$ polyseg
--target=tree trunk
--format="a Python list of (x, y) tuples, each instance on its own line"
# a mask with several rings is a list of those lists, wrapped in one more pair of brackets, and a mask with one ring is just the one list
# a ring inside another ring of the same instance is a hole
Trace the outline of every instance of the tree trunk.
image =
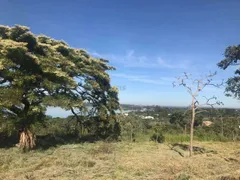
[(131, 131), (130, 140), (132, 143), (133, 139), (133, 134), (132, 127), (131, 125)]
[(194, 118), (192, 118), (192, 120), (190, 130), (190, 156), (194, 155), (193, 154), (193, 138), (194, 124)]
[(26, 128), (23, 128), (25, 129), (21, 132), (20, 133), (20, 138), (19, 142), (16, 146), (23, 150), (28, 150), (33, 149), (36, 145), (36, 136), (32, 133)]
[(190, 150), (189, 148), (190, 154), (190, 158), (193, 154), (193, 140), (194, 126), (195, 117), (195, 113), (194, 98), (192, 101), (192, 117), (190, 129)]
[(222, 125), (221, 130), (221, 134), (223, 138), (224, 135), (224, 131), (223, 127), (224, 129), (223, 124), (223, 117), (221, 115), (221, 127)]
[(184, 128), (184, 135), (188, 134), (187, 133), (187, 125), (185, 123)]
[(81, 137), (85, 136), (84, 135), (84, 128), (85, 130), (83, 123), (81, 123)]

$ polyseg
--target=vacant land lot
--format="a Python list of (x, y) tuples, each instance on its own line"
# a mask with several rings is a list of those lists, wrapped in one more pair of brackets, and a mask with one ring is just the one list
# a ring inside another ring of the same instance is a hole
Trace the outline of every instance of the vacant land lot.
[(90, 143), (66, 145), (42, 151), (38, 150), (27, 153), (20, 153), (17, 148), (5, 149), (0, 149), (0, 179), (29, 179), (33, 180), (38, 179), (44, 180), (57, 179), (80, 179), (84, 180), (101, 179), (105, 180), (110, 179), (121, 179), (125, 180), (142, 179), (156, 180), (161, 179), (229, 179), (238, 179), (240, 176), (240, 143), (224, 143), (208, 142), (204, 143), (196, 142), (195, 145), (202, 147), (210, 151), (202, 154), (197, 154), (192, 157), (182, 157), (176, 152), (170, 149), (169, 144), (157, 144), (152, 142), (130, 143), (123, 142), (115, 143), (107, 143), (99, 142), (97, 143)]

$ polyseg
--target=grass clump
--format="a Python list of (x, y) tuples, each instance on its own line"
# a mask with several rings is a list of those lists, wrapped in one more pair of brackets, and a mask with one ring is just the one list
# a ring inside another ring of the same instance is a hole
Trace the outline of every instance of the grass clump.
[(102, 142), (96, 147), (97, 148), (92, 149), (91, 153), (94, 154), (101, 154), (99, 153), (104, 154), (112, 154), (114, 150), (114, 145), (112, 143)]
[(181, 175), (177, 176), (176, 180), (190, 180), (190, 176), (185, 174), (179, 174)]

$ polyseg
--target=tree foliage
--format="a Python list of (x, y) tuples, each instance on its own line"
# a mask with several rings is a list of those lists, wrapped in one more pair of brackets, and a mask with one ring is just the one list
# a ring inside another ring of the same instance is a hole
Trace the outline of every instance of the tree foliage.
[(230, 66), (235, 66), (237, 67), (235, 71), (235, 76), (228, 79), (226, 83), (227, 85), (226, 90), (227, 94), (225, 95), (229, 96), (233, 95), (235, 97), (239, 99), (240, 99), (240, 67), (239, 69), (240, 61), (240, 45), (236, 45), (238, 46), (231, 46), (227, 47), (224, 54), (225, 58), (220, 62), (217, 64), (220, 68), (225, 70), (226, 69)]
[[(94, 116), (105, 122), (105, 127), (109, 127), (109, 121), (116, 123), (115, 110), (119, 109), (118, 96), (118, 90), (110, 85), (110, 78), (107, 72), (109, 70), (114, 70), (113, 66), (109, 66), (107, 60), (94, 58), (90, 56), (87, 52), (81, 49), (72, 48), (66, 43), (62, 41), (58, 41), (46, 36), (42, 35), (37, 36), (30, 32), (29, 28), (24, 26), (17, 25), (13, 27), (0, 26), (0, 106), (2, 118), (14, 117), (12, 123), (23, 131), (27, 131), (36, 121), (41, 121), (45, 115), (46, 107), (51, 106), (60, 107), (66, 110), (70, 110), (81, 124), (87, 117)], [(83, 114), (85, 118), (80, 118)]]
[(195, 128), (197, 126), (201, 126), (203, 122), (203, 118), (205, 118), (203, 116), (198, 114), (195, 119), (194, 124)]
[(183, 113), (178, 111), (173, 113), (170, 115), (170, 123), (172, 124), (176, 124), (181, 126), (179, 127), (183, 127), (181, 128), (186, 127), (184, 126), (188, 123), (187, 122)]

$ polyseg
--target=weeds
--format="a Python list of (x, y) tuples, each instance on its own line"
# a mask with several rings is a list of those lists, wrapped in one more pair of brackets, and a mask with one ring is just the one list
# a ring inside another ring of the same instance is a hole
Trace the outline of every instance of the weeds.
[(93, 149), (91, 153), (94, 154), (98, 154), (100, 153), (105, 154), (109, 154), (113, 153), (114, 149), (114, 147), (112, 143), (101, 142), (100, 144), (99, 142), (99, 146), (94, 149)]
[(176, 180), (190, 180), (190, 176), (185, 174), (179, 174), (181, 175), (177, 176)]

